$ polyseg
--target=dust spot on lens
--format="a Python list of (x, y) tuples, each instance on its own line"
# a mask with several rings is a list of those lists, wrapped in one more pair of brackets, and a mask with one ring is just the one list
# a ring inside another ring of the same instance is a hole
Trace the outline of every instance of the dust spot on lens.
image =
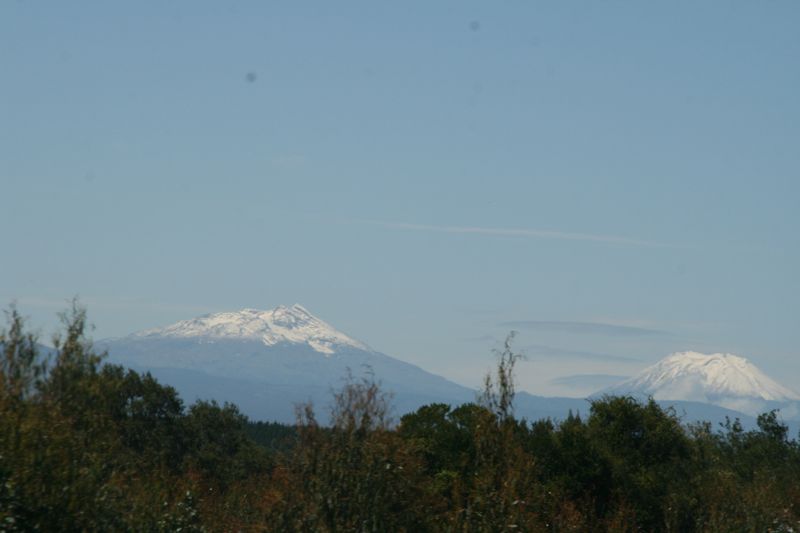
[(252, 72), (248, 72), (245, 76), (245, 81), (248, 83), (255, 83), (257, 80), (257, 75), (256, 73), (251, 71)]
[(480, 23), (478, 20), (474, 20), (470, 22), (469, 27), (471, 31), (476, 32), (480, 30)]

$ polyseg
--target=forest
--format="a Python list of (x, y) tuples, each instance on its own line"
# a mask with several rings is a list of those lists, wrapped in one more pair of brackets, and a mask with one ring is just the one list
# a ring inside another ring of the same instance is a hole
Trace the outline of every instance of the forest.
[(331, 425), (318, 424), (314, 405), (299, 406), (295, 426), (246, 419), (234, 405), (202, 401), (186, 406), (173, 388), (148, 375), (106, 363), (88, 339), (86, 311), (76, 305), (63, 315), (63, 329), (46, 351), (15, 308), (9, 309), (0, 337), (0, 531), (312, 531), (316, 532), (653, 531), (657, 532), (800, 531), (800, 446), (774, 411), (760, 415), (756, 430), (745, 430), (736, 419), (715, 427), (708, 423), (685, 426), (674, 411), (627, 397), (606, 397), (592, 402), (589, 413), (574, 413), (563, 420), (521, 420), (514, 417), (514, 365), (518, 356), (509, 342), (497, 355), (496, 372), (486, 377), (483, 392), (474, 403), (457, 406), (432, 404), (394, 420), (389, 396), (372, 377), (351, 376), (340, 389), (332, 392)]

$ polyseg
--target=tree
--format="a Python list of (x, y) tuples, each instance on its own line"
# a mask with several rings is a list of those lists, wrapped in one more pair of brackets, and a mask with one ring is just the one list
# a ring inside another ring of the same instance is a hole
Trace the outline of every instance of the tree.
[(496, 374), (493, 378), (491, 373), (487, 373), (484, 379), (484, 389), (480, 397), (480, 403), (490, 410), (501, 419), (508, 419), (513, 417), (513, 402), (515, 394), (514, 367), (519, 360), (523, 359), (523, 355), (513, 351), (512, 344), (517, 332), (511, 331), (507, 336), (502, 350), (493, 350), (497, 359)]
[(368, 373), (361, 380), (348, 375), (342, 388), (334, 393), (330, 429), (318, 426), (312, 405), (301, 406), (298, 412), (298, 443), (290, 460), (291, 475), (288, 489), (293, 496), (292, 501), (286, 501), (277, 520), (290, 530), (383, 532), (388, 531), (425, 531), (423, 516), (415, 507), (422, 504), (416, 478), (419, 468), (416, 459), (389, 424), (389, 397)]
[(690, 494), (691, 474), (690, 465), (691, 443), (673, 410), (663, 410), (651, 397), (644, 405), (631, 397), (603, 397), (592, 402), (590, 415), (587, 423), (589, 437), (611, 469), (612, 499), (604, 505), (608, 512), (627, 512), (626, 509), (635, 509), (634, 516), (625, 515), (627, 521), (632, 521), (645, 530), (658, 530), (666, 523), (674, 523), (678, 529), (690, 528), (694, 502), (684, 496)]

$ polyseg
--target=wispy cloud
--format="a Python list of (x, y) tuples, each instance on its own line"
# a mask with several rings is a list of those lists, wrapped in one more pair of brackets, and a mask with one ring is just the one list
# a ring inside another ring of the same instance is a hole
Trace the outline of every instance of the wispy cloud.
[(358, 221), (365, 224), (377, 225), (389, 228), (406, 230), (458, 234), (468, 234), (492, 236), (505, 236), (544, 239), (582, 241), (632, 246), (649, 247), (674, 248), (678, 246), (653, 241), (636, 239), (621, 236), (560, 231), (552, 230), (524, 228), (499, 228), (472, 226), (451, 226), (429, 225), (406, 223), (395, 223), (376, 221)]
[(530, 320), (528, 321), (515, 321), (501, 322), (499, 326), (508, 328), (538, 331), (544, 331), (573, 334), (582, 334), (621, 337), (660, 336), (670, 336), (669, 332), (655, 329), (595, 322), (551, 321), (540, 321)]
[(602, 353), (561, 348), (537, 344), (522, 346), (522, 351), (529, 360), (535, 358), (573, 359), (599, 361), (620, 362), (630, 363), (631, 362), (641, 362), (637, 359), (624, 356)]
[(561, 376), (550, 380), (550, 384), (574, 388), (595, 388), (599, 389), (612, 386), (626, 379), (628, 376), (604, 374), (576, 374), (574, 375)]

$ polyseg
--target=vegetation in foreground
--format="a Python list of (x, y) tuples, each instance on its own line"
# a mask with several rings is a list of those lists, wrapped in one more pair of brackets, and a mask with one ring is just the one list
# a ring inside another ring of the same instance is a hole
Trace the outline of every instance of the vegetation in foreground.
[(75, 307), (64, 318), (64, 331), (48, 359), (12, 307), (0, 344), (0, 531), (453, 531), (800, 531), (800, 448), (774, 412), (759, 416), (759, 430), (745, 432), (736, 420), (716, 429), (707, 424), (683, 427), (674, 412), (620, 396), (594, 401), (587, 417), (570, 416), (561, 422), (517, 420), (513, 415), (513, 368), (517, 358), (508, 343), (499, 356), (496, 376), (488, 376), (479, 402), (460, 406), (428, 405), (392, 424), (387, 398), (374, 381), (350, 379), (335, 395), (331, 427), (318, 425), (312, 405), (300, 409), (296, 426), (250, 422), (233, 406), (199, 401), (186, 409), (174, 389), (144, 374), (104, 363), (85, 337), (86, 313)]

